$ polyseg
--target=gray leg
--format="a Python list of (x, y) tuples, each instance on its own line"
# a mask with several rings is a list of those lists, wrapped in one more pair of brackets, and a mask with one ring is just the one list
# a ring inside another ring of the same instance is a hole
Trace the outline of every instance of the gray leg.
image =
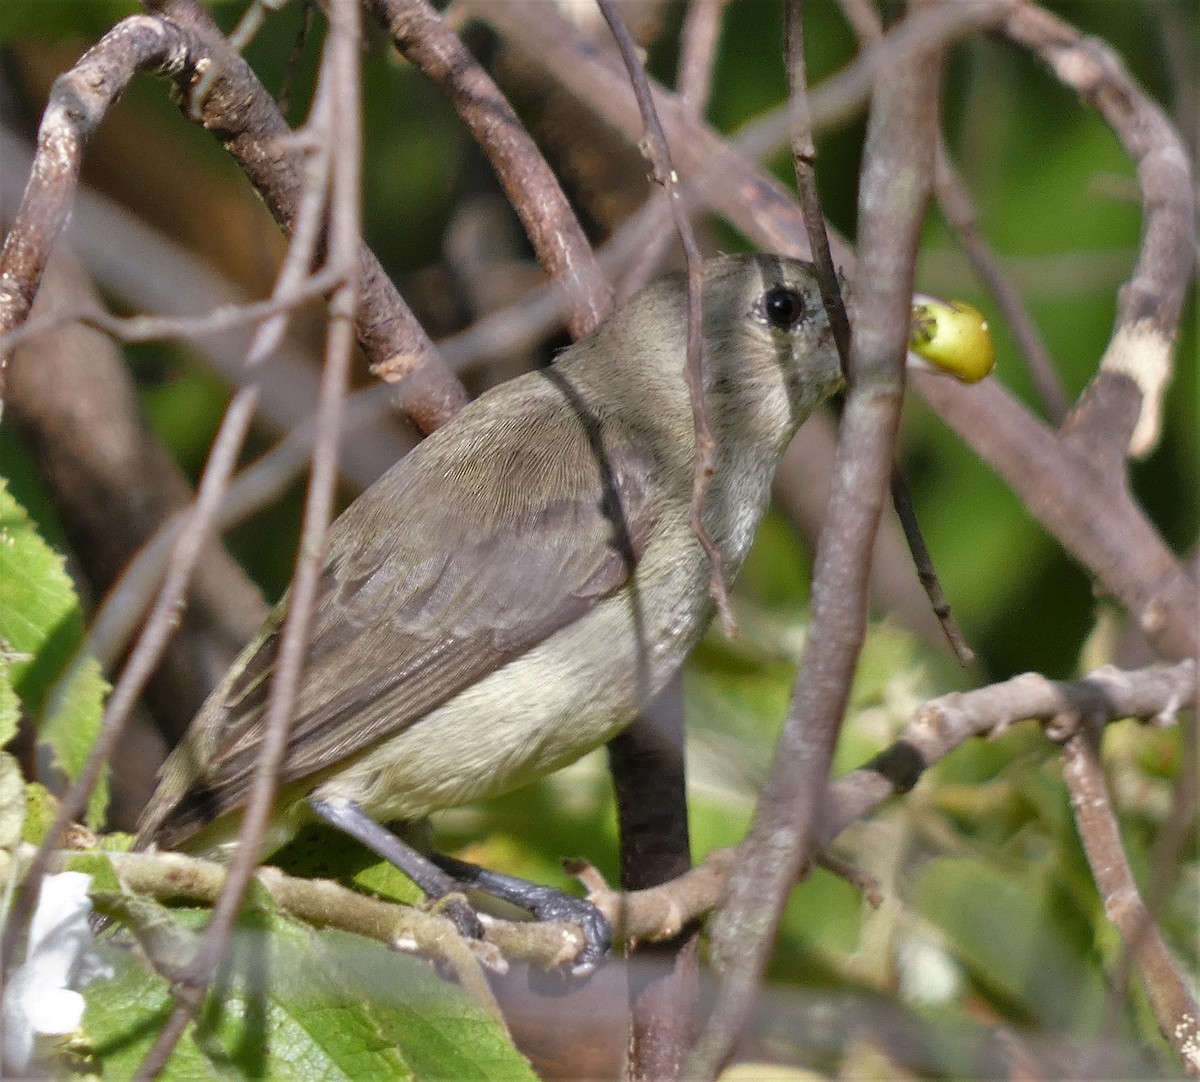
[[(570, 968), (573, 974), (581, 976), (591, 973), (607, 952), (612, 942), (612, 927), (596, 907), (584, 899), (568, 895), (556, 889), (490, 870), (440, 854), (425, 856), (371, 818), (352, 802), (337, 798), (325, 800), (310, 796), (308, 803), (322, 820), (360, 842), (408, 876), (431, 898), (440, 898), (457, 890), (469, 889), (490, 895), (526, 910), (540, 920), (577, 922), (583, 932), (586, 946)], [(450, 915), (464, 935), (481, 939), (482, 929), (475, 914), (465, 905), (455, 903), (447, 907)]]
[[(441, 898), (461, 888), (453, 878), (408, 844), (372, 819), (354, 803), (340, 799), (325, 800), (310, 796), (308, 803), (321, 819), (361, 843), (404, 873), (431, 899)], [(447, 906), (447, 912), (462, 934), (474, 938), (482, 938), (483, 930), (475, 914), (464, 904), (456, 902)]]
[(613, 932), (610, 923), (591, 902), (550, 887), (487, 869), (440, 854), (432, 854), (430, 858), (437, 866), (461, 885), (496, 897), (524, 909), (543, 921), (569, 921), (579, 925), (584, 935), (585, 947), (572, 966), (572, 972), (578, 975), (590, 973), (603, 958), (611, 946)]

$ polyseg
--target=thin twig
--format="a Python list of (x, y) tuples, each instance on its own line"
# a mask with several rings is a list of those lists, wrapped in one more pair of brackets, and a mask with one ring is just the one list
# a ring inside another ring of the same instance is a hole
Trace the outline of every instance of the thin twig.
[[(302, 286), (316, 260), (325, 224), (324, 208), (330, 196), (332, 166), (329, 153), (314, 140), (305, 169), (303, 191), (299, 203), (292, 236), (276, 281), (275, 295), (285, 294)], [(246, 366), (256, 366), (277, 349), (286, 331), (291, 310), (285, 309), (263, 321), (256, 330), (247, 352)], [(335, 260), (329, 269), (336, 272), (342, 269)], [(339, 290), (345, 287), (339, 279), (335, 285)]]
[(892, 504), (901, 525), (917, 575), (945, 638), (959, 664), (965, 668), (975, 659), (975, 653), (966, 640), (953, 616), (950, 606), (946, 598), (918, 522), (910, 491), (898, 467), (894, 465), (890, 485)]
[(968, 189), (955, 169), (944, 141), (938, 143), (935, 180), (939, 205), (981, 282), (994, 299), (1024, 361), (1047, 418), (1056, 426), (1062, 423), (1070, 407), (1065, 388), (1037, 327), (999, 261), (979, 231), (976, 213)]
[[(709, 97), (722, 15), (729, 0), (690, 0), (682, 31), (677, 78), (677, 90), (680, 100), (693, 110), (698, 119), (703, 117)], [(625, 269), (617, 289), (618, 304), (640, 290), (658, 273), (675, 233), (670, 227), (670, 196), (656, 188), (642, 208), (622, 225), (622, 229), (645, 217), (638, 228), (642, 241), (633, 260)]]
[[(1109, 723), (1131, 717), (1165, 725), (1194, 702), (1196, 693), (1196, 661), (1189, 659), (1171, 666), (1154, 666), (1128, 672), (1105, 666), (1077, 680), (1053, 681), (1033, 672), (964, 693), (952, 693), (924, 703), (893, 744), (862, 766), (829, 784), (817, 827), (817, 839), (821, 847), (829, 846), (845, 829), (864, 820), (893, 796), (911, 791), (924, 772), (971, 739), (997, 735), (1023, 720), (1050, 723), (1066, 714), (1090, 711), (1094, 719)], [(617, 894), (607, 888), (592, 869), (583, 876), (593, 899), (627, 937), (654, 938), (675, 935), (681, 925), (714, 910), (726, 895), (735, 849), (712, 850), (700, 865), (671, 882), (652, 889)]]
[(803, 32), (803, 0), (788, 0), (785, 9), (785, 65), (787, 74), (789, 133), (799, 200), (823, 302), (834, 335), (843, 373), (849, 373), (850, 326), (831, 252), (815, 171), (816, 152), (809, 109)]
[(317, 4), (303, 0), (301, 20), (285, 60), (283, 74), (276, 97), (276, 104), (282, 116), (287, 117), (290, 110), (293, 87), (298, 74), (305, 46), (312, 31), (313, 18)]
[(709, 558), (710, 568), (709, 588), (726, 634), (733, 635), (736, 631), (723, 560), (703, 521), (705, 495), (715, 468), (715, 442), (708, 422), (703, 392), (703, 315), (701, 309), (703, 261), (683, 200), (678, 175), (673, 165), (670, 149), (655, 106), (648, 79), (632, 38), (612, 0), (597, 0), (613, 34), (625, 65), (643, 123), (643, 134), (638, 146), (651, 166), (653, 180), (666, 190), (687, 261), (688, 312), (687, 317), (687, 358), (685, 370), (694, 422), (695, 453), (691, 515), (691, 528)]
[(0, 351), (14, 349), (26, 341), (69, 324), (76, 323), (102, 332), (123, 343), (134, 344), (175, 340), (199, 340), (238, 328), (261, 323), (265, 318), (278, 316), (325, 295), (340, 281), (335, 269), (325, 267), (309, 276), (303, 277), (283, 291), (277, 291), (268, 299), (251, 303), (223, 305), (202, 315), (177, 317), (148, 315), (120, 317), (95, 306), (60, 307), (28, 320), (0, 340)]
[(681, 35), (681, 45), (677, 81), (677, 89), (680, 97), (692, 107), (698, 116), (703, 116), (710, 94), (723, 13), (731, 0), (691, 0), (688, 6)]
[[(683, 731), (684, 715), (682, 683), (678, 675), (608, 747), (618, 818), (622, 887), (625, 891), (657, 886), (686, 872), (691, 866)], [(629, 966), (629, 1034), (624, 1069), (626, 1082), (666, 1082), (679, 1076), (698, 1029), (700, 925), (695, 921), (669, 940), (653, 943), (630, 943), (630, 953), (657, 964)], [(690, 0), (683, 27), (677, 83), (681, 97), (700, 117), (707, 106), (722, 16), (727, 0)], [(626, 294), (654, 276), (674, 235), (664, 214), (664, 228), (637, 232), (644, 244), (620, 283)], [(672, 197), (662, 192), (664, 204)]]
[(1036, 673), (1026, 673), (1002, 682), (961, 693), (952, 693), (924, 703), (890, 747), (831, 785), (819, 825), (819, 840), (826, 845), (851, 824), (862, 819), (890, 797), (911, 790), (924, 771), (971, 738), (999, 734), (1012, 725), (1030, 719), (1047, 723), (1062, 715), (1088, 712), (1109, 722), (1128, 717), (1148, 719), (1157, 724), (1168, 724), (1193, 702), (1196, 689), (1196, 660), (1188, 659), (1171, 666), (1157, 665), (1129, 672), (1106, 666), (1075, 680), (1055, 681)]
[(1119, 931), (1126, 950), (1137, 966), (1160, 1032), (1181, 1058), (1189, 1075), (1200, 1076), (1200, 1010), (1177, 961), (1172, 955), (1151, 913), (1143, 901), (1129, 865), (1100, 762), (1098, 731), (1091, 717), (1085, 714), (1077, 716), (1078, 728), (1066, 742), (1063, 752), (1063, 772), (1070, 794), (1075, 820), (1092, 875), (1108, 916)]
[[(229, 48), (211, 15), (197, 0), (141, 0), (149, 8), (188, 29), (201, 46), (204, 59), (217, 74), (207, 94), (195, 101), (195, 87), (183, 80), (179, 87), (189, 116), (196, 116), (202, 125), (217, 136), (262, 197), (267, 207), (287, 234), (292, 230), (303, 188), (303, 154), (274, 100), (244, 60)], [(364, 244), (359, 248), (357, 337), (375, 375), (394, 386), (396, 403), (422, 432), (431, 432), (449, 419), (468, 401), (465, 389), (443, 364), (437, 350), (374, 255)]]
[[(813, 139), (808, 100), (801, 0), (789, 0), (786, 8), (785, 49), (788, 78), (788, 104), (793, 161), (797, 179), (797, 189), (824, 303), (838, 347), (844, 373), (848, 371), (850, 328), (830, 250), (829, 241), (815, 173), (816, 148)], [(953, 617), (921, 531), (907, 484), (898, 466), (893, 464), (890, 485), (891, 498), (920, 581), (947, 642), (959, 663), (965, 667), (973, 660), (974, 654)], [(864, 23), (868, 14), (859, 12), (859, 21)]]
[(403, 53), (443, 92), (488, 158), (541, 263), (550, 276), (562, 282), (568, 296), (568, 327), (575, 338), (588, 334), (612, 309), (612, 292), (597, 265), (589, 243), (557, 179), (501, 91), (442, 18), (425, 0), (371, 0), (371, 8)]
[[(325, 61), (314, 104), (314, 124), (325, 132), (325, 154), (332, 160), (330, 199), (330, 263), (344, 272), (344, 282), (331, 298), (325, 362), (322, 374), (312, 466), (298, 556), (272, 677), (261, 749), (227, 879), (196, 957), (189, 964), (186, 979), (176, 989), (176, 1005), (138, 1071), (138, 1078), (152, 1079), (162, 1071), (189, 1020), (194, 1016), (228, 944), (247, 889), (257, 867), (261, 844), (271, 817), (308, 646), (328, 528), (332, 517), (337, 471), (338, 440), (349, 373), (358, 296), (356, 269), (359, 252), (361, 121), (358, 45), (360, 30), (358, 0), (332, 0)], [(315, 209), (318, 205), (302, 197), (301, 209)], [(298, 220), (296, 233), (305, 235)]]

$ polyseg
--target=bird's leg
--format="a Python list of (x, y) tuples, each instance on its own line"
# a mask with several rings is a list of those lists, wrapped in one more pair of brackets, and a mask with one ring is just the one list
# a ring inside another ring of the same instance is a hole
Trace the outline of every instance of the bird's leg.
[[(440, 899), (460, 889), (457, 882), (428, 858), (371, 818), (356, 804), (340, 798), (322, 799), (311, 796), (307, 802), (320, 819), (363, 844), (381, 858), (394, 865), (414, 882), (429, 898)], [(475, 913), (463, 902), (453, 901), (446, 906), (446, 912), (464, 936), (477, 939), (482, 938), (483, 929)]]
[(580, 925), (586, 945), (571, 966), (572, 974), (581, 976), (591, 972), (609, 950), (613, 936), (612, 926), (595, 905), (585, 899), (566, 894), (558, 889), (488, 869), (441, 854), (433, 853), (429, 859), (461, 886), (493, 896), (525, 910), (544, 921), (568, 921)]
[[(402, 871), (430, 898), (441, 898), (458, 890), (468, 889), (487, 894), (524, 909), (540, 920), (562, 920), (579, 924), (584, 936), (585, 947), (571, 966), (572, 975), (582, 976), (591, 972), (607, 953), (612, 941), (612, 926), (592, 903), (553, 888), (490, 870), (440, 854), (425, 856), (371, 818), (356, 804), (340, 798), (322, 799), (310, 796), (308, 803), (319, 818), (358, 841)], [(453, 902), (446, 909), (464, 935), (481, 939), (482, 928), (475, 914), (465, 904)]]

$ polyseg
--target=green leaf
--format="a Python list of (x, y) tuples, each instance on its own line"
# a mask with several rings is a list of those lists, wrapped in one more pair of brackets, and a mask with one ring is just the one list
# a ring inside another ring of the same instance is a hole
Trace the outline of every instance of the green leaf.
[(976, 980), (1021, 1012), (1028, 1011), (1042, 1024), (1056, 1032), (1092, 1032), (1104, 1014), (1105, 988), (1094, 953), (1070, 935), (1074, 915), (1066, 912), (1061, 893), (1053, 888), (1053, 859), (1016, 870), (1003, 870), (980, 859), (935, 859), (924, 865), (915, 893), (915, 905), (924, 917), (942, 930), (958, 958), (966, 964)]
[(272, 856), (270, 863), (297, 877), (334, 879), (348, 886), (353, 886), (391, 901), (418, 904), (424, 900), (424, 895), (414, 883), (388, 862), (381, 861), (364, 846), (347, 844), (344, 834), (322, 823), (304, 824), (285, 848)]
[(0, 752), (0, 849), (10, 853), (19, 844), (25, 816), (25, 786), (18, 762), (9, 754)]
[[(169, 1080), (221, 1077), (280, 1079), (535, 1078), (498, 1023), (467, 998), (459, 988), (438, 978), (425, 963), (352, 934), (334, 931), (316, 932), (261, 911), (242, 918), (229, 958), (195, 1025), (186, 1033), (162, 1077)], [(113, 980), (97, 982), (87, 989), (84, 1028), (105, 1078), (129, 1078), (145, 1055), (172, 1006), (167, 984), (133, 955), (108, 942), (103, 951), (116, 972)], [(178, 924), (199, 927), (208, 914), (197, 911), (167, 911)]]
[(0, 644), (0, 746), (5, 746), (16, 734), (19, 721), (19, 701), (9, 673), (10, 658), (5, 652), (3, 644)]
[[(84, 653), (84, 624), (80, 604), (61, 557), (42, 540), (27, 513), (13, 498), (4, 479), (0, 477), (0, 650), (4, 655), (8, 681), (38, 733), (39, 742), (50, 749), (53, 766), (76, 778), (98, 733), (108, 686), (95, 659)], [(107, 785), (103, 780), (93, 793), (87, 812), (88, 825), (99, 826), (107, 803)], [(12, 711), (0, 690), (0, 719)]]
[(66, 870), (79, 872), (89, 875), (91, 880), (89, 891), (94, 898), (98, 892), (110, 891), (116, 892), (121, 890), (119, 878), (107, 853), (95, 850), (71, 853), (66, 862)]
[(25, 787), (25, 813), (23, 829), (23, 840), (35, 845), (40, 845), (53, 823), (58, 811), (58, 801), (52, 793), (39, 783), (28, 783)]

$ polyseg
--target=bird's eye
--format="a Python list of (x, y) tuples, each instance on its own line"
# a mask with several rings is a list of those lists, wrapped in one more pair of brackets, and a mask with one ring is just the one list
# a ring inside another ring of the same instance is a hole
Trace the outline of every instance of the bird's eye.
[(770, 327), (783, 331), (790, 331), (805, 317), (806, 307), (804, 297), (796, 290), (778, 285), (762, 295), (757, 306), (759, 314)]

